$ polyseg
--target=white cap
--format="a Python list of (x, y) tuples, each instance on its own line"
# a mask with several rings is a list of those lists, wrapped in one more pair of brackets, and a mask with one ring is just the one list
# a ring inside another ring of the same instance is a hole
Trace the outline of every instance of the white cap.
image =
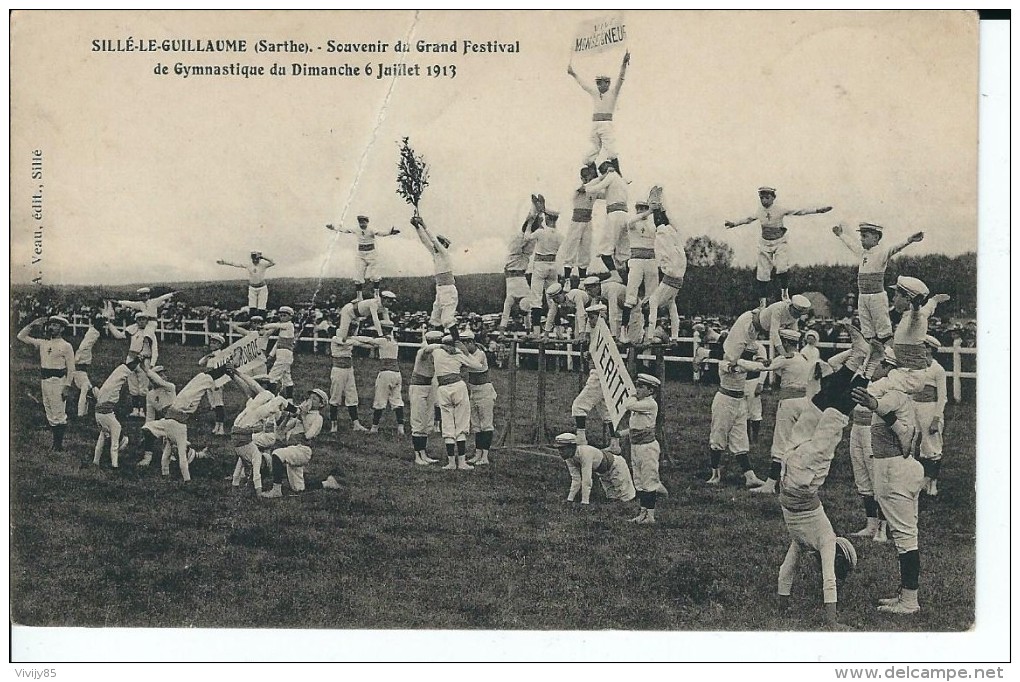
[(137, 319), (141, 318), (152, 319), (152, 316), (144, 310), (140, 310), (135, 313), (134, 317)]
[(426, 342), (433, 343), (441, 341), (443, 338), (443, 333), (439, 331), (435, 330), (430, 330), (425, 332), (424, 338)]
[(585, 308), (586, 312), (590, 314), (595, 314), (607, 310), (607, 306), (600, 302), (588, 306)]
[(581, 285), (586, 287), (591, 286), (597, 285), (601, 283), (601, 281), (599, 277), (593, 275), (587, 277), (581, 281)]
[(820, 337), (818, 333), (814, 329), (806, 331), (804, 335), (805, 339), (813, 338), (817, 341)]
[(793, 306), (802, 312), (806, 312), (812, 310), (812, 303), (807, 297), (801, 294), (798, 294), (791, 297), (790, 301)]
[(912, 298), (920, 296), (927, 296), (930, 292), (928, 286), (921, 280), (913, 277), (899, 276), (896, 282), (895, 288), (900, 290), (907, 295)]
[(396, 300), (397, 296), (394, 292), (386, 290), (388, 291), (382, 291), (380, 295), (383, 298), (391, 300)]
[(940, 341), (936, 338), (930, 335), (926, 335), (924, 339), (924, 344), (930, 347), (935, 350), (938, 350), (942, 345)]
[(795, 341), (799, 341), (800, 337), (800, 332), (794, 329), (784, 328), (779, 330), (779, 334), (780, 338), (784, 340)]
[(142, 287), (138, 289), (137, 289), (136, 293), (143, 295), (148, 295), (151, 291), (152, 290), (148, 287)]
[(758, 188), (758, 194), (765, 193), (769, 193), (776, 196), (776, 192), (775, 188), (767, 186), (762, 186)]
[(285, 314), (294, 315), (294, 309), (289, 306), (282, 306), (277, 310), (278, 314)]
[(872, 231), (881, 235), (885, 232), (883, 226), (871, 223), (865, 222), (861, 222), (858, 227), (858, 231)]
[(545, 292), (547, 296), (554, 296), (562, 292), (563, 288), (561, 284), (554, 282), (548, 286)]
[(328, 396), (324, 390), (318, 388), (309, 390), (308, 393), (310, 395), (315, 395), (319, 397), (321, 401), (324, 405), (328, 403)]
[(69, 322), (64, 316), (58, 315), (53, 315), (48, 318), (48, 322), (57, 322), (62, 324), (66, 326), (70, 326)]
[(654, 388), (658, 388), (662, 385), (659, 379), (651, 375), (643, 373), (639, 373), (637, 376), (637, 382)]
[(226, 340), (224, 336), (220, 334), (215, 333), (209, 335), (209, 341), (218, 341), (222, 344), (226, 345)]
[(554, 440), (554, 445), (558, 448), (577, 444), (577, 438), (575, 434), (567, 432), (569, 433), (562, 433), (556, 436)]
[(447, 334), (442, 336), (441, 342), (444, 344), (452, 344), (454, 341), (453, 336), (449, 334)]
[(466, 330), (458, 334), (462, 340), (475, 340), (475, 335), (472, 330)]

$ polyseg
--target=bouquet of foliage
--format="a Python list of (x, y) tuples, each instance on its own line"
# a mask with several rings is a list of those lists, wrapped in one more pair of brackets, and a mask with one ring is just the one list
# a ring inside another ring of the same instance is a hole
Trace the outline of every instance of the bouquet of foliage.
[(406, 202), (414, 207), (414, 215), (419, 217), (419, 203), (425, 188), (428, 186), (428, 168), (422, 156), (415, 153), (409, 142), (409, 138), (403, 137), (401, 144), (397, 180), (397, 192)]

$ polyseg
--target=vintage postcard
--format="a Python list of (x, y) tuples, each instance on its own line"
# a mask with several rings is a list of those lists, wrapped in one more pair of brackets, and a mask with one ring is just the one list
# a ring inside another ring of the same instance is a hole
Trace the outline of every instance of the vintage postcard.
[[(959, 661), (1002, 628), (982, 593), (983, 504), (977, 448), (978, 260), (979, 19), (972, 11), (422, 11), (24, 11), (11, 14), (10, 610), (19, 660), (253, 660), (251, 647), (212, 643), (282, 641), (298, 648), (259, 647), (272, 660), (412, 660)], [(881, 649), (886, 633), (913, 633), (908, 649)], [(109, 634), (163, 644), (110, 649)], [(816, 648), (803, 632), (828, 632)]]

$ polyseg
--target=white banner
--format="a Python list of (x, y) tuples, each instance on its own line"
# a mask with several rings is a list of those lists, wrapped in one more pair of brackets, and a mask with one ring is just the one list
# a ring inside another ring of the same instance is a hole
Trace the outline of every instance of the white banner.
[(625, 46), (626, 40), (626, 29), (623, 18), (620, 14), (606, 17), (601, 17), (581, 22), (576, 28), (573, 40), (573, 54), (592, 54), (605, 52), (617, 47)]
[[(221, 366), (230, 360), (239, 371), (252, 376), (267, 373), (267, 361), (264, 353), (258, 344), (259, 334), (252, 332), (218, 352), (210, 360), (206, 366), (210, 369)], [(228, 382), (229, 378), (224, 376), (216, 384), (222, 385)]]
[(623, 416), (621, 406), (628, 397), (635, 395), (635, 388), (627, 370), (625, 362), (619, 353), (616, 344), (604, 319), (600, 318), (591, 334), (589, 349), (593, 368), (598, 370), (604, 398), (609, 417), (615, 428), (619, 428), (619, 424)]

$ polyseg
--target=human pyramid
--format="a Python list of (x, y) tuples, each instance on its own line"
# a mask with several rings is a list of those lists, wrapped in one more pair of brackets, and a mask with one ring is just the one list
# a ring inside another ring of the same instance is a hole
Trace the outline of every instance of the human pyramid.
[[(858, 280), (860, 328), (851, 327), (852, 348), (825, 361), (799, 325), (813, 310), (807, 296), (789, 293), (790, 250), (784, 218), (824, 213), (832, 207), (788, 210), (775, 205), (776, 189), (761, 186), (757, 214), (724, 225), (729, 228), (759, 220), (761, 227), (756, 277), (760, 288), (758, 305), (739, 316), (726, 337), (711, 414), (709, 486), (721, 484), (725, 452), (737, 462), (752, 493), (777, 495), (792, 540), (777, 579), (782, 603), (790, 594), (798, 556), (804, 549), (821, 554), (824, 603), (829, 621), (836, 626), (836, 585), (857, 563), (852, 541), (836, 536), (817, 495), (848, 423), (854, 478), (868, 523), (852, 537), (894, 541), (901, 562), (899, 591), (878, 605), (882, 612), (916, 614), (919, 573), (917, 506), (920, 491), (937, 494), (946, 398), (945, 372), (932, 356), (940, 343), (928, 335), (928, 319), (947, 295), (932, 295), (920, 279), (898, 277), (891, 304), (901, 317), (894, 329), (884, 280), (889, 258), (924, 236), (921, 232), (886, 248), (880, 224), (859, 223), (859, 244), (838, 224), (832, 230), (860, 260)], [(215, 413), (214, 435), (227, 436), (223, 389), (232, 384), (246, 399), (228, 432), (237, 461), (230, 482), (239, 488), (249, 477), (261, 498), (282, 498), (284, 480), (295, 494), (311, 488), (340, 489), (342, 474), (306, 482), (304, 474), (320, 433), (340, 430), (340, 406), (346, 407), (353, 432), (378, 434), (384, 409), (393, 409), (399, 436), (406, 436), (401, 372), (389, 309), (398, 295), (383, 288), (375, 242), (400, 230), (374, 231), (368, 216), (359, 215), (357, 230), (329, 224), (327, 229), (357, 236), (355, 298), (341, 309), (330, 345), (330, 390), (312, 387), (296, 400), (292, 372), (296, 334), (293, 308), (280, 305), (275, 322), (266, 322), (269, 289), (264, 275), (276, 263), (253, 250), (249, 263), (216, 262), (248, 271), (250, 316), (245, 324), (232, 323), (232, 331), (257, 337), (257, 347), (272, 365), (242, 371), (225, 351), (228, 340), (215, 334), (195, 376), (178, 391), (158, 363), (157, 309), (175, 293), (152, 298), (149, 288), (138, 289), (140, 300), (115, 302), (137, 311), (134, 324), (120, 330), (112, 324), (113, 302), (94, 318), (76, 352), (63, 337), (69, 322), (60, 315), (33, 321), (19, 332), (18, 339), (40, 349), (42, 400), (56, 450), (62, 449), (67, 420), (65, 400), (72, 384), (80, 390), (76, 414), (84, 417), (91, 401), (99, 430), (92, 462), (98, 466), (107, 449), (114, 469), (126, 444), (117, 414), (125, 384), (130, 396), (130, 417), (142, 419), (139, 466), (149, 466), (156, 452), (165, 478), (176, 455), (181, 481), (191, 481), (189, 464), (209, 453), (193, 447), (187, 423), (205, 400)], [(568, 72), (593, 99), (592, 147), (583, 157), (566, 237), (557, 232), (558, 214), (540, 194), (532, 195), (527, 219), (511, 233), (505, 264), (506, 292), (498, 334), (505, 334), (514, 305), (529, 315), (534, 338), (544, 339), (573, 312), (573, 339), (583, 347), (602, 319), (618, 344), (644, 345), (663, 341), (657, 331), (660, 311), (666, 310), (674, 340), (680, 336), (677, 305), (687, 266), (684, 245), (664, 203), (662, 186), (656, 186), (630, 210), (628, 183), (621, 175), (613, 128), (615, 105), (631, 59), (625, 54), (615, 83), (601, 75), (590, 86), (569, 67)], [(459, 324), (457, 287), (449, 239), (431, 229), (417, 211), (409, 222), (434, 265), (435, 296), (430, 325), (415, 356), (408, 391), (413, 462), (422, 467), (438, 463), (426, 450), (437, 410), (446, 456), (445, 471), (463, 471), (490, 464), (495, 399), (482, 339)], [(614, 430), (605, 450), (588, 444), (586, 419), (594, 410), (608, 418), (599, 372), (593, 368), (571, 408), (576, 430), (556, 436), (554, 443), (571, 475), (567, 500), (589, 504), (594, 474), (611, 500), (640, 502), (634, 523), (655, 524), (658, 499), (668, 494), (658, 474), (661, 449), (654, 430), (662, 396), (659, 378), (638, 373), (634, 393), (621, 404), (628, 425)], [(780, 387), (768, 474), (762, 481), (751, 467), (749, 450), (761, 421), (761, 385), (770, 372)], [(370, 348), (382, 362), (375, 385), (371, 428), (360, 424), (353, 349)], [(89, 378), (93, 347), (103, 334), (129, 341), (126, 357), (98, 387)], [(604, 204), (606, 226), (596, 240), (591, 220), (598, 204)], [(778, 300), (768, 303), (768, 287), (774, 275), (781, 288)], [(273, 487), (263, 490), (263, 469), (269, 469)], [(468, 460), (467, 436), (474, 433), (474, 455)], [(597, 272), (591, 272), (593, 242), (597, 244)], [(30, 334), (41, 323), (45, 339)]]

